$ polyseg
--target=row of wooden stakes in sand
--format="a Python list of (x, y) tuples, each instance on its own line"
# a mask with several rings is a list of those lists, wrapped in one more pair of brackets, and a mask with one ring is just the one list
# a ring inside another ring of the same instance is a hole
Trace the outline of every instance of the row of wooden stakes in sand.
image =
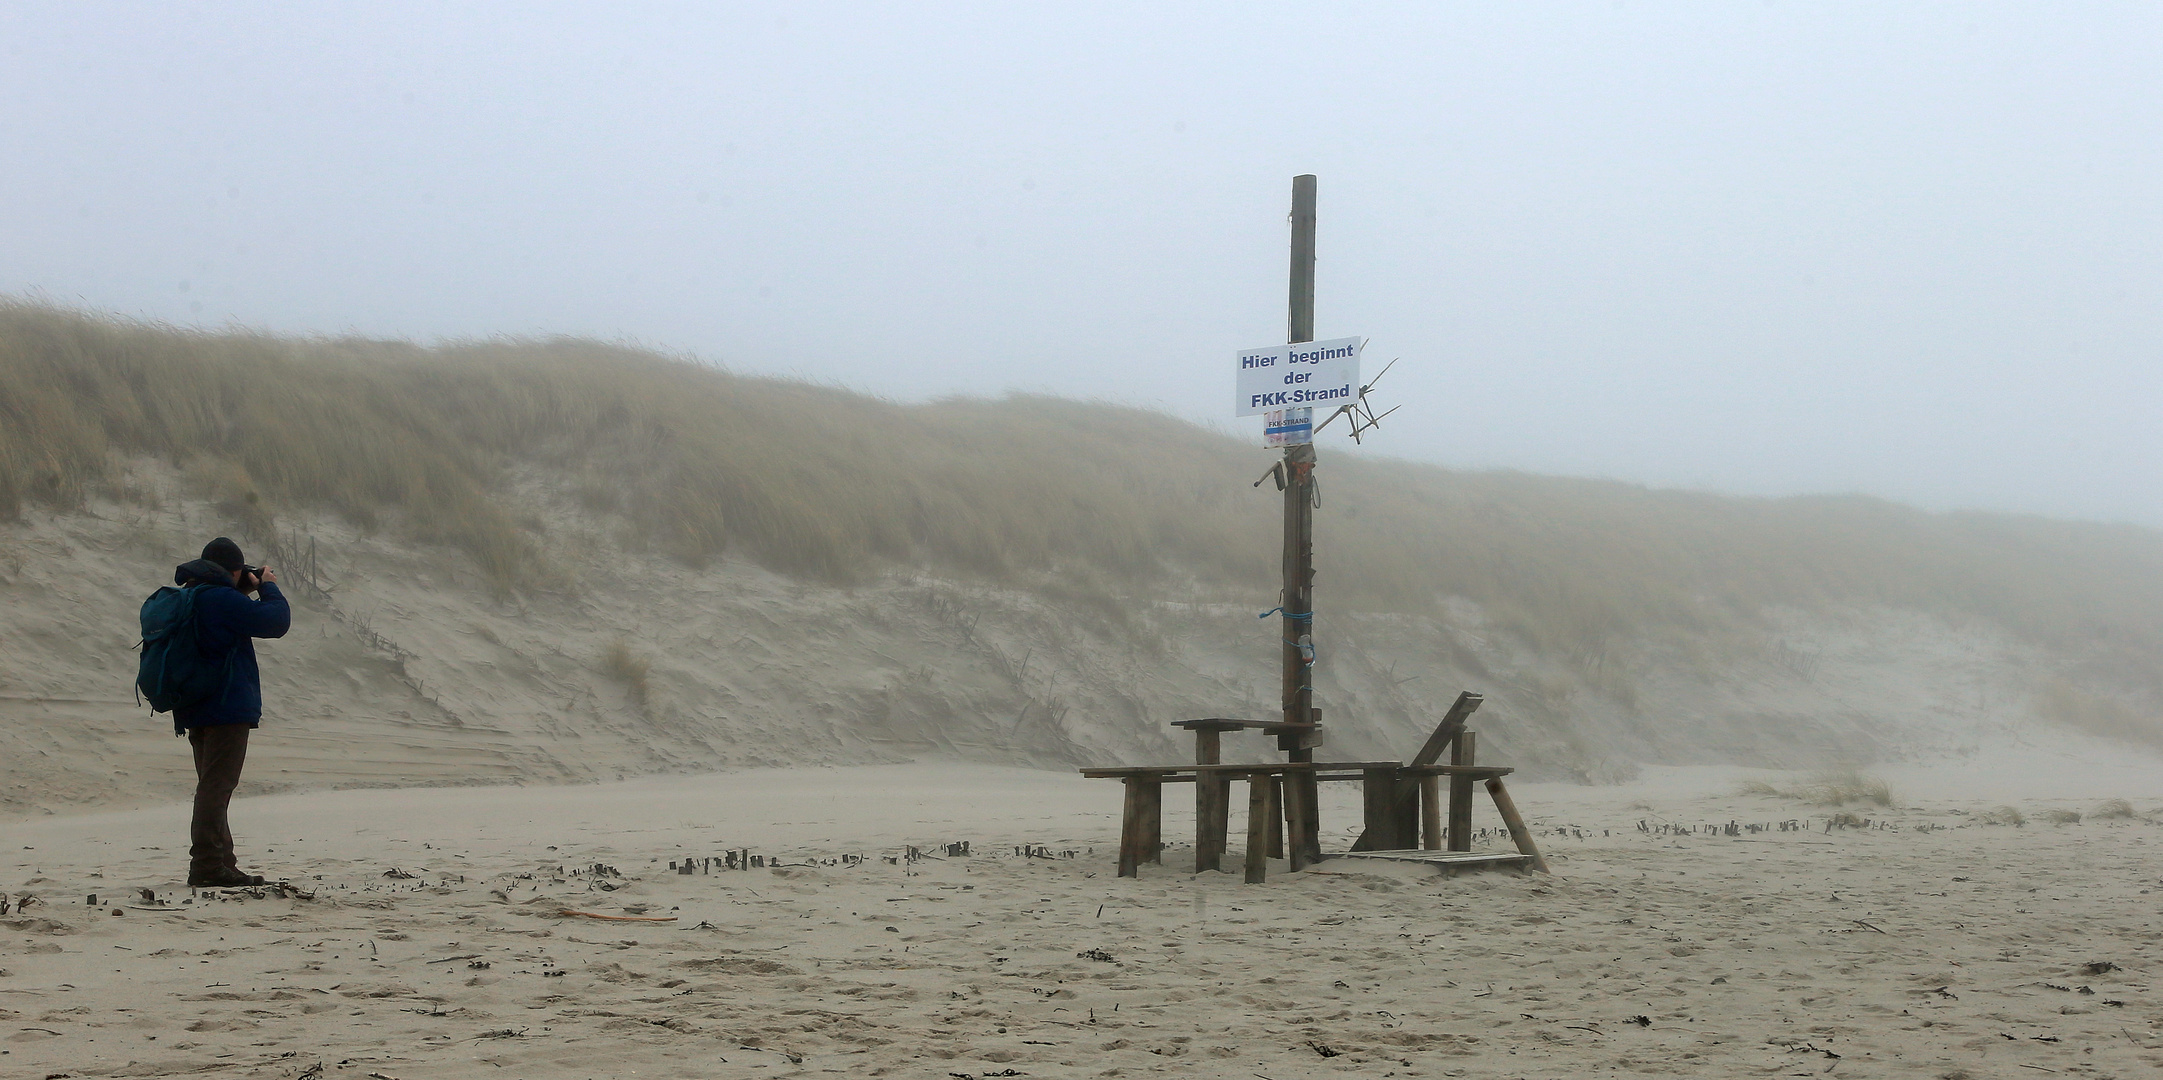
[[(669, 872), (684, 876), (780, 867), (848, 867), (868, 864), (873, 860), (859, 853), (820, 858), (805, 858), (785, 863), (780, 857), (754, 853), (746, 848), (725, 851), (722, 855), (710, 857), (688, 857), (668, 862)], [(931, 858), (958, 858), (971, 856), (971, 842), (962, 841), (925, 848), (907, 846), (897, 853), (877, 856), (879, 861), (892, 865), (907, 865)], [(1049, 849), (1016, 847), (1015, 854), (1037, 858), (1053, 858)], [(1073, 852), (1066, 852), (1063, 857), (1072, 857)]]

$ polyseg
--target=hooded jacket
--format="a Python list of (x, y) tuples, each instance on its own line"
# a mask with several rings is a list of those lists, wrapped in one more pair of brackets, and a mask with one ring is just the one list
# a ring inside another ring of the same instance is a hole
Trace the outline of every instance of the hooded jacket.
[(183, 732), (189, 728), (243, 723), (255, 728), (262, 715), (260, 675), (251, 639), (283, 637), (290, 625), (290, 607), (275, 583), (263, 582), (253, 600), (233, 587), (230, 572), (212, 561), (200, 559), (176, 566), (175, 585), (184, 586), (200, 581), (202, 590), (195, 601), (201, 647), (207, 656), (220, 657), (233, 652), (233, 675), (222, 694), (201, 705), (173, 711), (176, 731)]

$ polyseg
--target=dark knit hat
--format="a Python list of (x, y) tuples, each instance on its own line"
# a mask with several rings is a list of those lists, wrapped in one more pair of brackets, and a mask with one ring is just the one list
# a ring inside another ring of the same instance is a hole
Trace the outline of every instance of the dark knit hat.
[(233, 540), (221, 536), (206, 544), (201, 553), (201, 558), (212, 562), (229, 571), (237, 571), (243, 569), (246, 564), (241, 549)]

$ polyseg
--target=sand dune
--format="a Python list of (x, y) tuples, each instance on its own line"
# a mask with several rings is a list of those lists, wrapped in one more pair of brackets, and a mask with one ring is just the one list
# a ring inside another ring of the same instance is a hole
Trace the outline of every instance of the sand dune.
[[(1182, 759), (1190, 752), (1166, 723), (1196, 715), (1268, 715), (1276, 705), (1275, 630), (1248, 605), (1167, 596), (1143, 598), (1112, 611), (1054, 604), (1029, 590), (899, 572), (849, 587), (803, 582), (730, 558), (699, 568), (609, 545), (604, 523), (564, 510), (548, 532), (567, 547), (605, 553), (580, 580), (501, 599), (450, 553), (316, 518), (293, 525), (318, 539), (329, 597), (289, 587), (298, 607), (292, 634), (262, 646), (269, 719), (245, 779), (248, 794), (351, 786), (556, 784), (735, 768), (941, 759), (1042, 766)], [(2044, 723), (2035, 692), (2071, 663), (1978, 622), (1958, 627), (1914, 611), (1768, 612), (1768, 636), (1717, 664), (1651, 651), (1634, 663), (1635, 696), (1625, 700), (1583, 690), (1567, 660), (1527, 648), (1466, 601), (1433, 616), (1345, 613), (1324, 621), (1330, 646), (1317, 674), (1335, 755), (1395, 758), (1418, 745), (1460, 688), (1485, 691), (1482, 752), (1541, 777), (1613, 782), (1648, 764), (1731, 763), (1775, 767), (1942, 758)], [(164, 483), (157, 507), (95, 503), (82, 513), (31, 512), (0, 531), (0, 812), (17, 813), (141, 805), (186, 794), (168, 724), (132, 701), (134, 609), (179, 561), (229, 524), (171, 474), (145, 469), (138, 483)], [(618, 648), (637, 664), (635, 686), (606, 662)]]

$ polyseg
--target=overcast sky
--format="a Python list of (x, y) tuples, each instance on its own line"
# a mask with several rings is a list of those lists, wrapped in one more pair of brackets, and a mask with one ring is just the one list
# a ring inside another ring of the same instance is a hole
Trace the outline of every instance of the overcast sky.
[(2163, 203), (2163, 7), (2101, 4), (807, 5), (13, 3), (0, 8), (0, 291), (175, 322), (418, 337), (562, 333), (634, 339), (748, 370), (799, 375), (906, 399), (1017, 389), (1154, 406), (1229, 430), (1233, 351), (1283, 340), (1290, 177), (1320, 175), (1318, 337), (1367, 336), (1369, 369), (1404, 358), (1378, 392), (1404, 407), (1373, 446), (1409, 458), (1749, 493), (1868, 492), (1934, 507), (1980, 507), (2163, 524)]

